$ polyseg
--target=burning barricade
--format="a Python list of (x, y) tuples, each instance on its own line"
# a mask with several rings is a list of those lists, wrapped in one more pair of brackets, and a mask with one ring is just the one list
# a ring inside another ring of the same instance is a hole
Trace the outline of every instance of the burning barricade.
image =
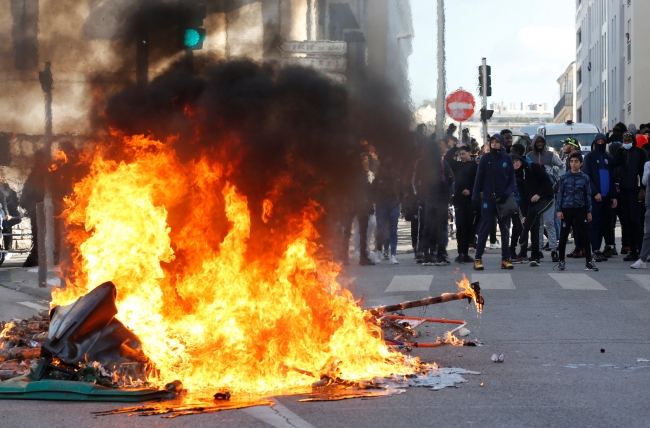
[[(117, 319), (116, 287), (108, 281), (67, 306), (56, 306), (49, 315), (42, 313), (28, 320), (8, 322), (5, 326), (0, 337), (6, 350), (2, 353), (12, 359), (3, 363), (2, 375), (10, 380), (0, 384), (0, 398), (108, 401), (138, 401), (177, 398), (184, 393), (182, 382), (176, 380), (160, 388), (150, 387), (149, 379), (157, 376), (155, 367), (143, 352), (138, 338)], [(434, 365), (420, 363), (417, 358), (403, 359), (403, 372), (364, 380), (347, 380), (340, 369), (341, 361), (331, 357), (319, 371), (311, 371), (287, 365), (282, 366), (283, 377), (290, 372), (317, 380), (311, 384), (311, 393), (305, 390), (295, 391), (305, 396), (298, 401), (334, 401), (352, 398), (387, 396), (402, 392), (404, 386), (425, 386), (438, 389), (464, 381), (460, 374), (473, 372), (460, 369), (440, 369)], [(388, 315), (393, 311), (464, 299), (482, 309), (483, 301), (478, 283), (471, 284), (464, 278), (459, 285), (462, 289), (460, 293), (369, 309), (368, 323), (381, 327), (386, 345), (407, 351), (414, 347), (432, 347), (448, 344), (457, 345), (461, 343), (453, 334), (467, 323), (463, 321)], [(212, 412), (261, 405), (274, 405), (271, 401), (260, 399), (237, 400), (230, 404), (231, 392), (224, 390), (214, 394), (212, 402), (207, 404), (205, 397), (178, 401), (174, 404), (129, 408), (97, 413), (101, 415), (124, 413), (173, 417), (198, 413)], [(438, 337), (434, 343), (417, 342), (416, 328), (425, 323), (459, 324), (443, 338)], [(386, 337), (391, 332), (398, 334), (393, 338)]]

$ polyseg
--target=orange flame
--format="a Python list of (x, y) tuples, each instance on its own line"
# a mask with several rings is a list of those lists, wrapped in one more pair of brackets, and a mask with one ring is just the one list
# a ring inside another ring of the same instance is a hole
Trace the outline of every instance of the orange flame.
[[(116, 162), (97, 152), (92, 160), (91, 173), (76, 185), (73, 194), (67, 199), (65, 215), (69, 229), (68, 239), (75, 249), (75, 258), (67, 288), (53, 291), (53, 304), (67, 304), (109, 279), (117, 286), (118, 318), (141, 339), (143, 350), (156, 367), (157, 378), (149, 380), (159, 385), (179, 378), (187, 389), (217, 388), (267, 394), (309, 387), (316, 379), (304, 373), (322, 373), (335, 364), (338, 376), (350, 381), (413, 372), (414, 365), (405, 364), (404, 356), (385, 347), (380, 329), (370, 321), (371, 316), (356, 305), (352, 295), (337, 282), (339, 266), (317, 256), (315, 221), (322, 211), (316, 203), (307, 204), (286, 220), (284, 230), (275, 232), (277, 245), (259, 254), (251, 254), (246, 250), (256, 237), (251, 235), (251, 217), (247, 199), (227, 178), (226, 171), (233, 166), (226, 158), (216, 162), (205, 156), (196, 161), (181, 163), (169, 145), (143, 136), (124, 138), (122, 146), (129, 155), (130, 162)], [(194, 201), (191, 205), (181, 207), (184, 216), (178, 227), (170, 227), (169, 211), (184, 200)], [(226, 237), (216, 243), (217, 229), (227, 223)], [(271, 200), (264, 207), (265, 216), (271, 215)]]
[(461, 281), (456, 283), (461, 291), (466, 293), (472, 296), (472, 300), (475, 302), (478, 313), (481, 313), (483, 308), (481, 300), (480, 302), (480, 297), (477, 293), (471, 286), (471, 282), (467, 279), (465, 274), (463, 272), (463, 277)]
[(68, 158), (66, 154), (63, 150), (57, 149), (53, 152), (52, 159), (53, 162), (48, 169), (49, 172), (52, 172), (56, 170), (62, 165), (68, 163)]

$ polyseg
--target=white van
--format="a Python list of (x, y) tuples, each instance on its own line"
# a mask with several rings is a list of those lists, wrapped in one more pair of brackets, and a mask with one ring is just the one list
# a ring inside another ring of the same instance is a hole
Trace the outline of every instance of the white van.
[(596, 135), (600, 132), (599, 128), (595, 125), (582, 123), (574, 123), (570, 121), (562, 124), (554, 124), (556, 123), (525, 126), (521, 128), (522, 133), (528, 133), (531, 139), (537, 133), (544, 135), (548, 145), (556, 149), (558, 153), (562, 153), (562, 145), (561, 141), (571, 137), (579, 141), (582, 147), (582, 152), (585, 153), (591, 151), (591, 145), (594, 140)]

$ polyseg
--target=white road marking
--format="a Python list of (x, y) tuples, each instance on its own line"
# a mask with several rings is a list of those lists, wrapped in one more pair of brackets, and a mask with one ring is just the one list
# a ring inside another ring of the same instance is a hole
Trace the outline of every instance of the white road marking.
[(276, 403), (274, 407), (262, 406), (252, 407), (244, 409), (242, 411), (276, 428), (315, 428), (314, 426), (301, 418), (286, 407), (274, 400)]
[(649, 291), (650, 291), (650, 275), (641, 275), (627, 274), (626, 276), (631, 279), (638, 283), (641, 286)]
[(514, 289), (516, 288), (512, 279), (511, 275), (507, 273), (500, 274), (472, 274), (472, 282), (479, 281), (481, 289), (488, 289), (492, 290), (505, 289)]
[(388, 292), (421, 291), (428, 291), (433, 279), (433, 275), (408, 275), (406, 276), (394, 276), (389, 286), (385, 291)]
[(578, 274), (556, 273), (548, 273), (563, 289), (578, 290), (607, 290), (604, 286), (586, 274)]
[(38, 310), (49, 310), (49, 308), (38, 304), (33, 302), (17, 302), (17, 303), (30, 308)]

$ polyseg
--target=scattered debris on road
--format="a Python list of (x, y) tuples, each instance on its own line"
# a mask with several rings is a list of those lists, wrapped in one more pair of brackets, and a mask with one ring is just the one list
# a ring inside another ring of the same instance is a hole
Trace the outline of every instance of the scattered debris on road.
[(503, 363), (505, 359), (505, 355), (502, 353), (496, 354), (496, 353), (492, 355), (491, 360), (494, 362), (499, 363)]

